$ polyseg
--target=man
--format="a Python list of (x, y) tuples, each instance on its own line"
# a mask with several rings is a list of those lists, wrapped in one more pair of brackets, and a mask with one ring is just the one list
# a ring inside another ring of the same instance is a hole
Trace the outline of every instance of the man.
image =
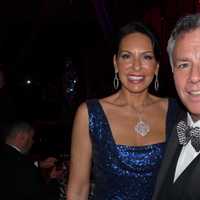
[(22, 122), (18, 122), (13, 125), (7, 132), (5, 139), (5, 143), (0, 154), (0, 171), (1, 183), (0, 196), (5, 200), (11, 200), (15, 199), (26, 200), (49, 200), (53, 198), (49, 195), (47, 191), (47, 186), (40, 175), (38, 168), (28, 159), (26, 155), (32, 147), (33, 141), (34, 131), (32, 127), (28, 123)]
[(153, 198), (155, 200), (195, 200), (200, 199), (200, 124), (200, 14), (195, 14), (193, 15), (189, 15), (182, 18), (178, 21), (170, 37), (167, 48), (175, 82), (176, 89), (181, 101), (185, 107), (187, 111), (183, 111), (177, 118), (178, 119), (167, 145), (165, 156), (160, 169)]

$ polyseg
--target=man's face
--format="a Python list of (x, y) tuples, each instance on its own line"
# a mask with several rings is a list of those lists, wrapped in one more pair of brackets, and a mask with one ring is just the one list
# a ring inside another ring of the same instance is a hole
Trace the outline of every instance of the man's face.
[(175, 48), (173, 54), (173, 59), (174, 67), (173, 71), (176, 89), (179, 96), (181, 100), (191, 114), (193, 119), (196, 120), (200, 119), (200, 28), (197, 29), (192, 31), (191, 32), (180, 35), (176, 42)]
[(23, 153), (28, 153), (30, 150), (33, 144), (34, 131), (31, 131), (30, 134), (24, 134), (24, 138), (22, 148)]

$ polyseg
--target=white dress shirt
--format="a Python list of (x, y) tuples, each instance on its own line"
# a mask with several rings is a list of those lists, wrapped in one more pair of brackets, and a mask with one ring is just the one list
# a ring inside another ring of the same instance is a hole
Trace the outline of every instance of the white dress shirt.
[(22, 151), (16, 146), (11, 144), (7, 144), (17, 150), (18, 152), (22, 153)]
[[(200, 151), (198, 152), (197, 153), (191, 144), (191, 140), (190, 140), (187, 145), (183, 146), (180, 154), (178, 160), (176, 167), (174, 178), (174, 183), (181, 174), (188, 166), (197, 155), (199, 155)], [(187, 113), (187, 122), (189, 126), (194, 128), (196, 127), (200, 127), (200, 120), (193, 122), (193, 121), (189, 113)]]

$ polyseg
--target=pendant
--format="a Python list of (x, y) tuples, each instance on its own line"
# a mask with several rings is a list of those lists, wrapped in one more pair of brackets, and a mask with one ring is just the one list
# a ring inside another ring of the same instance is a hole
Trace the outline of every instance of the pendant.
[(144, 121), (140, 120), (136, 125), (134, 128), (135, 132), (142, 136), (146, 136), (150, 130), (150, 128), (149, 124), (145, 123)]

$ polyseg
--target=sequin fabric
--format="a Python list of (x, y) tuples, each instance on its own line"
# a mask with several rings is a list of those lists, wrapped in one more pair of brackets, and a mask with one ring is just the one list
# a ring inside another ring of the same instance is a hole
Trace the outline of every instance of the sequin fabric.
[(90, 136), (92, 141), (93, 163), (93, 169), (92, 174), (94, 182), (93, 196), (92, 199), (95, 200), (151, 200), (154, 188), (156, 176), (157, 175), (161, 160), (163, 156), (165, 143), (154, 144), (145, 146), (135, 146), (119, 145), (115, 144), (109, 124), (104, 112), (98, 100), (91, 100), (87, 102), (89, 117), (89, 126)]

